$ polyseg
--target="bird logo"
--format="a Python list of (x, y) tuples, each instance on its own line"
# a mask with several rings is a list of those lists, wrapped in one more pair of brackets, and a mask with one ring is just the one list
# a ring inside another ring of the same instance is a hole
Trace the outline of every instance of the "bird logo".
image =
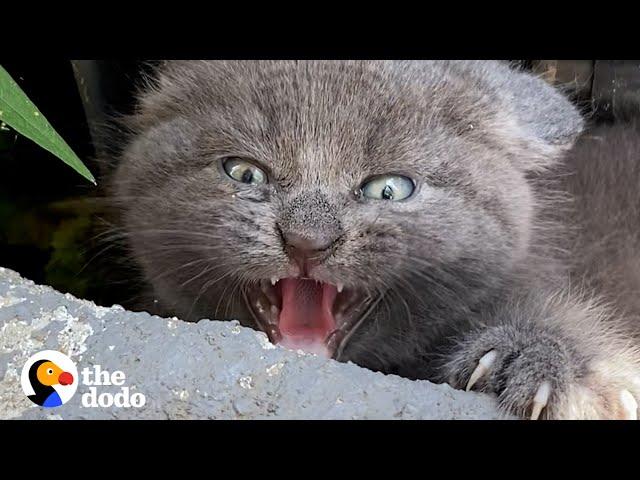
[(50, 350), (39, 352), (31, 357), (23, 367), (21, 379), (22, 387), (25, 394), (33, 403), (46, 408), (51, 408), (60, 406), (67, 402), (76, 391), (78, 374), (74, 363), (65, 355), (59, 352)]

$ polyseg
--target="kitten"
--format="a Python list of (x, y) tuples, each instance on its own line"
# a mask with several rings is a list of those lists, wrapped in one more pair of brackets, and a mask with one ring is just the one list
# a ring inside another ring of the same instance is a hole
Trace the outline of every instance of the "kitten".
[[(273, 342), (355, 363), (377, 370), (496, 394), (503, 410), (524, 418), (636, 418), (640, 388), (640, 356), (633, 336), (638, 329), (640, 276), (638, 224), (639, 199), (638, 133), (618, 139), (613, 157), (605, 140), (586, 136), (570, 157), (568, 174), (550, 175), (583, 130), (583, 119), (569, 101), (543, 81), (496, 61), (171, 61), (162, 63), (156, 78), (140, 94), (137, 112), (127, 122), (132, 132), (109, 182), (131, 257), (141, 268), (158, 312), (193, 321), (203, 318), (233, 318), (266, 332)], [(574, 197), (557, 192), (560, 186)]]

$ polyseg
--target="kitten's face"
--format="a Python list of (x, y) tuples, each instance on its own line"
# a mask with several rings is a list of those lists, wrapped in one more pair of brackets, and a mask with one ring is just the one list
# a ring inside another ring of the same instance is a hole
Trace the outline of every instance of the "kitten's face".
[(380, 330), (411, 336), (419, 309), (429, 309), (429, 299), (457, 298), (471, 304), (507, 276), (528, 248), (533, 203), (522, 164), (540, 162), (542, 146), (527, 151), (529, 139), (518, 137), (519, 126), (483, 89), (440, 62), (424, 64), (377, 62), (210, 62), (177, 62), (161, 74), (158, 89), (142, 96), (137, 136), (129, 143), (114, 179), (115, 196), (123, 205), (123, 223), (132, 249), (159, 301), (181, 318), (235, 318), (266, 331), (274, 342), (331, 355), (373, 347)]

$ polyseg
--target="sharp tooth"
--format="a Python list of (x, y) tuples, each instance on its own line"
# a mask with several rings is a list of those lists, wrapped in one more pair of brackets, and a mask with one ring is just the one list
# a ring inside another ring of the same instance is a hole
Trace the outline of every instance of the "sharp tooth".
[(269, 310), (268, 309), (271, 304), (279, 306), (280, 302), (279, 296), (278, 296), (274, 287), (272, 287), (269, 280), (263, 280), (260, 282), (260, 286), (262, 294), (262, 300), (265, 305), (265, 309)]
[(330, 333), (328, 337), (325, 340), (325, 344), (330, 352), (333, 353), (339, 347), (340, 343), (344, 337), (344, 333), (341, 329), (337, 329)]
[(271, 309), (272, 318), (272, 322), (276, 323), (277, 325), (279, 318), (280, 310), (274, 305), (272, 305), (270, 311)]
[(272, 286), (275, 286), (277, 282), (278, 281), (276, 277), (271, 277), (271, 282)]
[(340, 293), (343, 291), (344, 287), (345, 286), (341, 283), (338, 283), (337, 286), (337, 292)]

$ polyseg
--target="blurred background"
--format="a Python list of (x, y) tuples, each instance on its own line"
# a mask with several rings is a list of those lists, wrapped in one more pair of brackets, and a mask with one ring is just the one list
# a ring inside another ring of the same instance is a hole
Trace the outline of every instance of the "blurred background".
[[(134, 93), (144, 76), (152, 74), (157, 61), (84, 60), (80, 61), (31, 59), (23, 61), (0, 61), (4, 67), (98, 179), (99, 186), (95, 187), (49, 153), (0, 123), (0, 265), (14, 270), (37, 283), (50, 285), (58, 290), (108, 306), (115, 303), (130, 306), (138, 295), (135, 268), (127, 262), (121, 247), (108, 241), (109, 214), (102, 199), (104, 192), (100, 187), (100, 177), (106, 172), (98, 158), (106, 158), (119, 148), (117, 134), (108, 139), (102, 134), (111, 116), (130, 113), (134, 105)], [(533, 72), (565, 91), (592, 122), (609, 122), (616, 118), (626, 118), (640, 114), (640, 60), (514, 60), (520, 67)]]

